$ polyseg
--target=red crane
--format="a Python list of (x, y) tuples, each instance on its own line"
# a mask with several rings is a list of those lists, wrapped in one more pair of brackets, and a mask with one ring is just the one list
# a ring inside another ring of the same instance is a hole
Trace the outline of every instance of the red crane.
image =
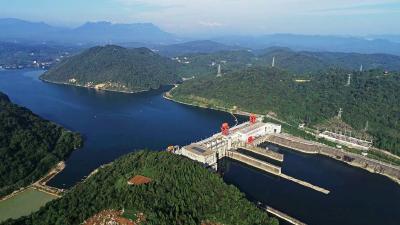
[(252, 124), (256, 123), (257, 118), (256, 117), (254, 114), (251, 114), (250, 117), (250, 123)]
[(228, 123), (223, 123), (221, 127), (221, 130), (222, 134), (226, 136), (227, 135), (229, 135), (229, 130), (230, 128)]
[(254, 141), (254, 137), (253, 136), (249, 136), (247, 142), (248, 144), (252, 144)]

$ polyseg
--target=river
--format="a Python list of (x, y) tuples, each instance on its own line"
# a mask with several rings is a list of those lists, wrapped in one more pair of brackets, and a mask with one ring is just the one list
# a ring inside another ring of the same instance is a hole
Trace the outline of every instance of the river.
[[(230, 114), (178, 104), (164, 99), (162, 95), (167, 88), (136, 94), (97, 91), (90, 89), (46, 83), (39, 80), (38, 76), (44, 71), (16, 70), (14, 71), (0, 71), (0, 90), (8, 95), (14, 103), (28, 108), (40, 116), (83, 134), (85, 141), (84, 147), (73, 152), (66, 162), (67, 168), (48, 184), (62, 188), (69, 188), (78, 182), (100, 165), (110, 162), (122, 155), (140, 149), (162, 150), (171, 145), (183, 145), (200, 140), (218, 131), (222, 122), (234, 123), (234, 119)], [(328, 196), (283, 179), (269, 175), (231, 160), (223, 160), (224, 181), (238, 187), (249, 199), (262, 202), (311, 225), (335, 225), (340, 224), (359, 225), (398, 225), (400, 220), (400, 187), (388, 178), (368, 172), (322, 156), (301, 154), (284, 148), (278, 148), (285, 156), (282, 171), (289, 175), (315, 184), (331, 191)]]

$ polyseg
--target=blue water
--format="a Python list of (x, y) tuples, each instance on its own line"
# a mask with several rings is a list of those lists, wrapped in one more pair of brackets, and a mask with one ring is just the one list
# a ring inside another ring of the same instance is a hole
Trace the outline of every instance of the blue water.
[(27, 107), (35, 113), (47, 119), (57, 123), (69, 129), (83, 134), (85, 140), (84, 147), (74, 152), (66, 162), (67, 166), (65, 170), (48, 184), (67, 188), (79, 181), (86, 175), (101, 165), (112, 161), (122, 155), (140, 149), (162, 150), (171, 145), (184, 145), (208, 136), (218, 131), (221, 123), (227, 121), (233, 124), (234, 120), (230, 114), (180, 105), (162, 98), (163, 89), (137, 94), (127, 94), (112, 92), (101, 92), (90, 89), (46, 83), (39, 80), (38, 76), (43, 71), (2, 71), (0, 75), (0, 90), (8, 95), (14, 103)]
[[(85, 139), (84, 147), (72, 153), (68, 159), (66, 169), (52, 180), (49, 184), (66, 189), (75, 184), (100, 165), (107, 163), (124, 154), (140, 149), (162, 150), (172, 144), (184, 145), (206, 137), (218, 131), (222, 122), (235, 123), (230, 114), (177, 104), (162, 98), (162, 94), (166, 89), (137, 94), (128, 94), (97, 91), (83, 88), (45, 83), (37, 78), (43, 71), (18, 70), (20, 71), (0, 71), (0, 90), (8, 95), (13, 102), (28, 108), (38, 115), (81, 133)], [(233, 184), (246, 194), (249, 199), (262, 202), (312, 225), (335, 225), (339, 224), (364, 225), (400, 225), (400, 187), (388, 178), (361, 170), (322, 156), (307, 155), (280, 148), (285, 157), (283, 164), (283, 172), (291, 176), (302, 179), (332, 191), (328, 196), (280, 178), (269, 175), (230, 160), (224, 160), (221, 167), (224, 171), (224, 178), (227, 183)]]

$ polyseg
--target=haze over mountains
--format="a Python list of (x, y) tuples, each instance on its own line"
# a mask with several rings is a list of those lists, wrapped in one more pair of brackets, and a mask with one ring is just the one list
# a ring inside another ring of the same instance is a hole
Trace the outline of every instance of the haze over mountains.
[(88, 22), (76, 28), (55, 27), (41, 22), (32, 22), (16, 19), (11, 19), (0, 19), (0, 40), (7, 41), (25, 41), (48, 42), (58, 42), (72, 44), (92, 44), (116, 42), (116, 43), (131, 42), (158, 43), (158, 44), (167, 43), (176, 43), (175, 36), (163, 31), (154, 25), (150, 23), (118, 24), (113, 24), (109, 22)]
[[(115, 24), (108, 22), (88, 22), (76, 28), (69, 28), (52, 26), (41, 22), (30, 22), (18, 19), (5, 18), (7, 19), (0, 19), (0, 41), (17, 42), (52, 42), (66, 44), (92, 45), (101, 44), (121, 44), (125, 46), (140, 47), (149, 47), (160, 51), (160, 54), (171, 56), (174, 55), (177, 48), (185, 49), (186, 53), (198, 53), (200, 48), (200, 50), (206, 52), (217, 50), (231, 50), (241, 48), (261, 49), (274, 46), (287, 47), (297, 50), (308, 51), (356, 52), (361, 53), (382, 53), (400, 55), (400, 37), (397, 35), (378, 35), (366, 37), (334, 36), (305, 35), (289, 34), (272, 34), (257, 36), (238, 36), (210, 37), (209, 39), (215, 42), (204, 43), (194, 42), (189, 46), (174, 46), (174, 49), (166, 49), (165, 45), (180, 44), (190, 41), (195, 41), (196, 38), (183, 38), (162, 30), (154, 24), (150, 23)], [(215, 41), (220, 43), (217, 47)]]

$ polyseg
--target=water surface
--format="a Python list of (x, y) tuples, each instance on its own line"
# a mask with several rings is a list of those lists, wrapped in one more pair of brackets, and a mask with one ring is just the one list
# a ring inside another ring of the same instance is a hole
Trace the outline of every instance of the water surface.
[[(85, 139), (84, 147), (72, 153), (68, 160), (66, 169), (49, 183), (57, 187), (66, 188), (75, 184), (100, 165), (107, 163), (124, 154), (140, 149), (162, 150), (169, 145), (184, 145), (209, 136), (218, 131), (221, 123), (225, 121), (234, 124), (231, 114), (177, 104), (162, 98), (163, 89), (137, 94), (127, 94), (111, 92), (100, 92), (90, 89), (45, 83), (37, 79), (41, 71), (18, 70), (20, 71), (0, 71), (0, 91), (7, 93), (12, 101), (28, 108), (38, 115), (81, 133)], [(224, 178), (227, 183), (233, 184), (246, 194), (249, 199), (262, 202), (309, 224), (316, 225), (400, 225), (400, 187), (388, 178), (368, 172), (322, 156), (301, 154), (282, 148), (278, 148), (285, 156), (282, 171), (291, 176), (307, 181), (332, 191), (328, 196), (283, 179), (262, 172), (230, 160), (223, 160), (220, 167), (224, 169)]]

